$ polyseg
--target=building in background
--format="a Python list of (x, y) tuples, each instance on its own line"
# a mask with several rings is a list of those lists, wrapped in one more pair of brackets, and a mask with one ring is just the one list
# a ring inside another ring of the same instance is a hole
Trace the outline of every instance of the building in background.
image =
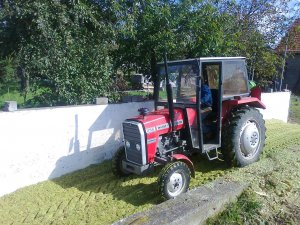
[[(279, 54), (284, 55), (282, 56), (286, 55), (285, 66), (283, 76), (284, 78), (282, 82), (282, 89), (286, 88), (290, 90), (295, 94), (300, 95), (300, 18), (296, 20), (295, 20), (288, 32), (288, 36), (287, 34), (280, 42), (276, 50)], [(278, 89), (279, 81), (277, 86), (276, 89)], [(280, 68), (280, 73), (282, 70), (282, 68)], [(288, 45), (287, 42), (289, 43)]]

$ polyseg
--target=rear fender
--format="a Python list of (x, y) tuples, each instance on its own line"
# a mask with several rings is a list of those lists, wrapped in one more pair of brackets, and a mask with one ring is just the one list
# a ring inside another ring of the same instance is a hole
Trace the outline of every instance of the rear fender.
[(181, 161), (187, 164), (191, 172), (191, 175), (194, 179), (195, 177), (195, 171), (194, 166), (192, 162), (189, 158), (182, 154), (173, 154), (172, 156), (172, 160), (179, 161)]
[(248, 105), (248, 106), (257, 108), (266, 109), (266, 107), (262, 101), (255, 97), (249, 97), (243, 98), (237, 97), (237, 98), (229, 100), (224, 101), (222, 104), (222, 123), (224, 124), (230, 114), (232, 109), (243, 106)]
[(257, 99), (261, 100), (261, 92), (262, 92), (260, 87), (255, 87), (251, 89), (250, 96), (253, 97), (257, 98)]

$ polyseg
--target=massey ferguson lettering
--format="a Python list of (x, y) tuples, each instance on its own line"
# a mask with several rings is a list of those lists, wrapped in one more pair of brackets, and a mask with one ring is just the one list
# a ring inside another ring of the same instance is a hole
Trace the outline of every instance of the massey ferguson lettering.
[(152, 133), (156, 131), (155, 128), (156, 127), (149, 127), (151, 128), (147, 128), (146, 131), (147, 134)]
[(169, 124), (167, 123), (163, 124), (158, 126), (156, 126), (157, 130), (162, 130), (168, 128), (169, 128)]

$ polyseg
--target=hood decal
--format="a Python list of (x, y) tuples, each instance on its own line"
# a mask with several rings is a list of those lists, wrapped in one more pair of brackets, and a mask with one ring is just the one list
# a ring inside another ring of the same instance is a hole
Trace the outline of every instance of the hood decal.
[(149, 127), (151, 128), (147, 128), (146, 131), (147, 134), (152, 133), (156, 131), (155, 127)]

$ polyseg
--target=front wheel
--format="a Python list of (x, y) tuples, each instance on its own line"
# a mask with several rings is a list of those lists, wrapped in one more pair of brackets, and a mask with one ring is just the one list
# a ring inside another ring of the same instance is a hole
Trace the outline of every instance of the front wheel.
[(115, 176), (120, 177), (124, 177), (130, 175), (131, 173), (123, 169), (122, 165), (122, 161), (126, 159), (125, 154), (125, 148), (126, 147), (122, 146), (116, 152), (112, 160), (112, 171)]
[(170, 199), (175, 198), (181, 194), (186, 192), (188, 189), (190, 181), (190, 175), (191, 173), (189, 168), (186, 163), (180, 161), (176, 161), (166, 165), (162, 170), (159, 175), (158, 180), (159, 191), (162, 197), (166, 200)]

